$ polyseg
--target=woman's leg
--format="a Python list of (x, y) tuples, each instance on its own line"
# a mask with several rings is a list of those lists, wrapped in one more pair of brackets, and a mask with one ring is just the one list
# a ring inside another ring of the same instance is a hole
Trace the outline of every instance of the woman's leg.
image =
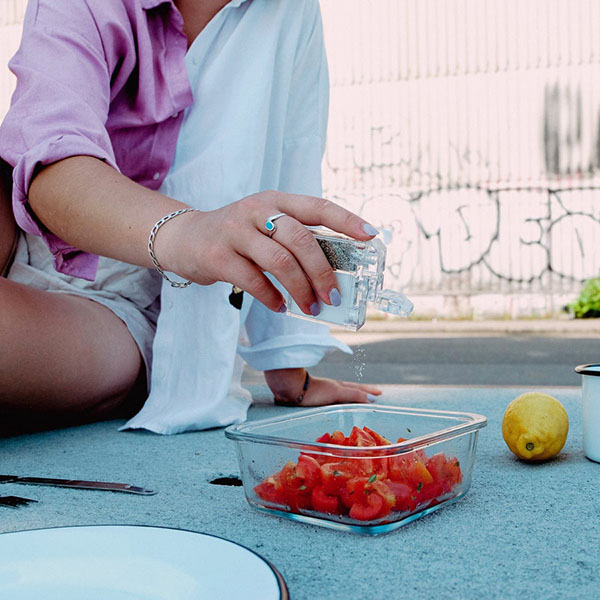
[(51, 428), (123, 416), (126, 411), (134, 412), (145, 399), (145, 371), (139, 350), (125, 324), (107, 308), (96, 302), (80, 297), (38, 290), (0, 277), (0, 433), (4, 435), (30, 430)]
[(6, 164), (0, 158), (0, 436), (31, 430), (51, 428), (123, 416), (140, 408), (146, 396), (145, 370), (139, 350), (125, 324), (105, 306), (81, 297), (38, 290), (2, 277), (13, 253), (17, 230), (12, 212), (10, 194), (10, 174)]

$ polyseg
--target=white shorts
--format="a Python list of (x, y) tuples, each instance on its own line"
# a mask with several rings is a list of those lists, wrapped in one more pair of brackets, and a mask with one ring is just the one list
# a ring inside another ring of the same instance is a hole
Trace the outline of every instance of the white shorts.
[(147, 369), (147, 381), (150, 382), (152, 355), (152, 347), (160, 305), (161, 276), (156, 271), (132, 265), (100, 256), (96, 278), (93, 282), (59, 273), (55, 270), (52, 255), (40, 237), (20, 232), (13, 261), (6, 275), (7, 279), (49, 292), (77, 295), (93, 300), (107, 307), (124, 322), (139, 348)]

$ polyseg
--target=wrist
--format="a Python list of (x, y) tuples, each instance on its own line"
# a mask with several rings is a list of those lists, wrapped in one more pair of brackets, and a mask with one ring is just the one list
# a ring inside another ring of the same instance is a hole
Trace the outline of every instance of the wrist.
[(186, 233), (189, 226), (189, 221), (198, 210), (185, 206), (164, 216), (154, 224), (150, 232), (148, 242), (148, 250), (154, 266), (173, 287), (186, 287), (189, 283), (174, 283), (164, 272), (171, 272), (185, 278), (185, 263), (189, 265), (189, 261), (182, 261), (180, 257), (190, 255), (181, 249), (182, 243), (187, 237)]
[(307, 371), (303, 368), (293, 368), (289, 369), (279, 369), (264, 372), (265, 379), (274, 396), (276, 404), (287, 405), (297, 405), (302, 402), (304, 394), (308, 388), (310, 378)]

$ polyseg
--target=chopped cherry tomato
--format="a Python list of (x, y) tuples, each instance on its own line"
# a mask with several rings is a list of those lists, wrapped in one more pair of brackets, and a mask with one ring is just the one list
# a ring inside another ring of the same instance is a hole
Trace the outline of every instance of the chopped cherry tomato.
[(340, 490), (345, 487), (348, 480), (356, 474), (352, 471), (349, 464), (345, 462), (338, 463), (327, 463), (321, 466), (321, 475), (323, 488), (327, 494), (339, 494)]
[(296, 466), (291, 460), (282, 469), (279, 477), (286, 502), (292, 511), (296, 511), (302, 508), (310, 508), (311, 491), (304, 478), (298, 475)]
[(352, 462), (355, 474), (365, 476), (370, 476), (376, 472), (375, 465), (378, 459), (368, 458), (357, 458), (352, 460)]
[(460, 464), (458, 460), (454, 457), (446, 460), (446, 471), (447, 477), (452, 487), (462, 482), (462, 472), (460, 468)]
[(392, 510), (403, 512), (413, 512), (417, 505), (417, 499), (415, 494), (415, 490), (405, 483), (389, 480), (386, 483), (395, 497), (395, 503)]
[(387, 479), (389, 470), (389, 464), (388, 457), (383, 457), (379, 458), (373, 458), (373, 471), (377, 474), (379, 479), (383, 480)]
[(427, 459), (426, 464), (428, 469), (432, 475), (436, 480), (440, 480), (444, 478), (444, 467), (446, 460), (445, 454), (441, 452), (434, 455)]
[(340, 489), (339, 498), (341, 502), (347, 509), (351, 508), (354, 503), (354, 499), (353, 496), (345, 485), (344, 487)]
[(313, 510), (326, 513), (337, 514), (340, 512), (339, 501), (337, 495), (327, 495), (322, 486), (317, 486), (312, 491), (311, 497)]
[(388, 439), (371, 429), (364, 425), (363, 430), (371, 436), (376, 443), (376, 445), (391, 445), (391, 443)]
[[(346, 485), (348, 493), (352, 500), (351, 512), (355, 505), (369, 506), (370, 507), (378, 506), (378, 510), (374, 517), (368, 518), (380, 518), (388, 514), (394, 505), (396, 500), (394, 495), (389, 487), (383, 481), (378, 481), (376, 474), (369, 477), (356, 477), (349, 480)], [(379, 497), (382, 502), (370, 500), (375, 496)], [(359, 514), (361, 514), (362, 509), (358, 507)], [(368, 511), (364, 514), (370, 514)]]
[(462, 475), (459, 462), (456, 458), (447, 459), (444, 453), (441, 452), (434, 455), (427, 460), (427, 467), (436, 481), (440, 483), (442, 489), (442, 493), (447, 493), (456, 485), (462, 481)]
[(432, 483), (433, 477), (423, 462), (419, 460), (420, 456), (413, 452), (404, 455), (389, 457), (389, 476), (392, 480), (406, 482), (415, 486), (419, 484)]
[[(321, 513), (347, 515), (356, 520), (365, 521), (382, 519), (392, 511), (409, 513), (443, 502), (462, 480), (462, 472), (457, 458), (447, 458), (442, 451), (428, 458), (424, 450), (417, 450), (391, 457), (383, 456), (384, 451), (367, 449), (376, 446), (390, 445), (390, 441), (365, 425), (362, 429), (354, 426), (348, 438), (340, 431), (324, 434), (316, 440), (321, 443), (365, 448), (355, 451), (352, 457), (332, 457), (330, 452), (326, 455), (302, 452), (296, 463), (290, 461), (278, 472), (266, 478), (254, 488), (256, 495), (267, 503), (287, 507), (289, 511), (311, 510)], [(399, 438), (398, 443), (406, 440)]]
[(348, 445), (344, 442), (346, 442), (346, 436), (340, 431), (337, 430), (332, 433), (331, 438), (329, 443), (337, 445)]
[(264, 500), (271, 503), (280, 504), (287, 504), (285, 498), (280, 482), (276, 476), (270, 476), (254, 488), (255, 493)]
[(377, 519), (384, 508), (384, 499), (379, 495), (375, 493), (366, 496), (366, 501), (362, 502), (355, 502), (350, 509), (349, 516), (354, 519), (364, 521)]
[(360, 501), (360, 500), (365, 492), (365, 487), (368, 481), (368, 477), (358, 476), (352, 478), (348, 480), (346, 484), (346, 488), (350, 495), (354, 496), (354, 502)]
[(314, 457), (307, 455), (301, 455), (298, 460), (295, 470), (296, 476), (302, 479), (306, 488), (312, 490), (317, 485), (321, 484), (321, 467), (318, 461)]
[(361, 447), (368, 446), (376, 446), (377, 444), (371, 435), (365, 431), (360, 429), (356, 426), (354, 426), (349, 437), (347, 438), (348, 445)]
[(303, 479), (296, 475), (296, 467), (294, 462), (290, 461), (281, 469), (279, 476), (280, 481), (283, 488), (285, 492), (291, 491), (295, 491), (299, 489), (304, 483)]
[(371, 493), (377, 493), (383, 498), (385, 503), (389, 507), (390, 511), (396, 503), (396, 498), (394, 494), (388, 485), (384, 481), (376, 480), (367, 484), (366, 489), (371, 490)]
[(430, 501), (446, 493), (443, 486), (442, 482), (434, 481), (433, 483), (422, 485), (424, 486), (417, 486), (415, 493), (414, 491), (416, 497), (419, 504), (427, 503), (430, 504)]

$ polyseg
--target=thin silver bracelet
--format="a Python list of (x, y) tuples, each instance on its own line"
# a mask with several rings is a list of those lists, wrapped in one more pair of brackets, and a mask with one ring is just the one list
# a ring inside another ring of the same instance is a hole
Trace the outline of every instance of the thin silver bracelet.
[(171, 286), (175, 288), (184, 288), (194, 283), (190, 280), (179, 282), (171, 280), (161, 267), (154, 252), (154, 244), (155, 238), (160, 227), (170, 220), (180, 215), (188, 212), (197, 211), (197, 209), (192, 208), (188, 208), (180, 209), (165, 216), (155, 223), (150, 232), (148, 243), (148, 251), (151, 259), (156, 269)]

